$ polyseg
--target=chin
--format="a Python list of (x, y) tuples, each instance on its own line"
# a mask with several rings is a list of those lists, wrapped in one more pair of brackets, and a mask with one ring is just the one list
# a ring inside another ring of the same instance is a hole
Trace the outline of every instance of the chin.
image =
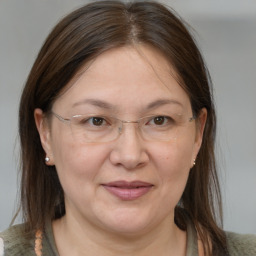
[(127, 210), (125, 211), (117, 211), (116, 214), (113, 214), (107, 218), (107, 216), (106, 215), (104, 219), (101, 219), (101, 227), (105, 227), (106, 229), (112, 233), (114, 233), (127, 237), (132, 237), (137, 235), (141, 235), (148, 232), (154, 226), (155, 218), (152, 217), (154, 216), (148, 216), (141, 210), (138, 214), (138, 211), (130, 212), (132, 211)]
[(110, 227), (108, 228), (108, 232), (112, 233), (124, 238), (131, 238), (139, 236), (141, 236), (146, 233), (148, 233), (149, 228), (148, 225), (144, 225), (140, 224), (140, 225), (133, 223), (129, 223), (121, 224), (118, 223), (114, 224)]

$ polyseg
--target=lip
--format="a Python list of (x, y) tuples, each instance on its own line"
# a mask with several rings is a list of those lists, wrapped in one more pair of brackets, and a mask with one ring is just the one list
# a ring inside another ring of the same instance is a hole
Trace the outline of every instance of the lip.
[(141, 181), (134, 181), (130, 182), (126, 181), (113, 181), (115, 182), (110, 182), (102, 185), (106, 190), (115, 196), (122, 200), (131, 201), (131, 200), (135, 200), (141, 197), (150, 191), (153, 186), (153, 184)]

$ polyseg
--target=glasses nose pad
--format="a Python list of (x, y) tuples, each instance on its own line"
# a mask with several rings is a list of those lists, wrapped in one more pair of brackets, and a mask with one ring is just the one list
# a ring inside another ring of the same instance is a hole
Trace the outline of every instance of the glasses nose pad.
[(118, 131), (119, 135), (122, 133), (123, 127), (123, 123), (121, 121), (118, 127)]

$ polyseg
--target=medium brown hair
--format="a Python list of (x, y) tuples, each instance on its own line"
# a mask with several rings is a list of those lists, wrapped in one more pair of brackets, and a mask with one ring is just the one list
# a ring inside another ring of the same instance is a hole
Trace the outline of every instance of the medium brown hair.
[(193, 112), (196, 117), (202, 108), (206, 108), (208, 115), (202, 145), (198, 155), (196, 165), (191, 169), (187, 184), (179, 204), (175, 210), (175, 221), (180, 228), (186, 229), (186, 215), (192, 220), (203, 243), (206, 255), (225, 255), (226, 242), (224, 233), (217, 223), (222, 219), (221, 198), (215, 163), (214, 146), (216, 127), (215, 111), (212, 96), (210, 78), (202, 57), (195, 43), (184, 22), (171, 10), (156, 2), (146, 1), (127, 3), (116, 1), (99, 1), (87, 5), (71, 13), (57, 24), (46, 40), (31, 70), (21, 98), (19, 114), (19, 131), (21, 143), (21, 165), (22, 170), (21, 189), (21, 202), (25, 224), (30, 232), (45, 226), (46, 222), (65, 215), (64, 194), (54, 166), (47, 166), (44, 161), (45, 153), (41, 145), (34, 119), (34, 108), (41, 108), (46, 115), (50, 112), (53, 102), (63, 89), (86, 63), (108, 49), (141, 43), (147, 44), (161, 51), (176, 71), (181, 81), (181, 85), (189, 95)]

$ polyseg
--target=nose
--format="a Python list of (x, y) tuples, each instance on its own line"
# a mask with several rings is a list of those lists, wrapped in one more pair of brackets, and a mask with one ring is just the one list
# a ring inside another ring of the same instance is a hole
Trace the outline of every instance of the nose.
[(117, 165), (121, 165), (128, 170), (132, 170), (143, 166), (149, 161), (149, 157), (146, 150), (145, 143), (140, 136), (137, 131), (138, 128), (136, 124), (132, 123), (128, 123), (123, 125), (122, 131), (118, 139), (113, 142), (113, 146), (112, 150), (110, 154), (110, 160), (112, 164)]

